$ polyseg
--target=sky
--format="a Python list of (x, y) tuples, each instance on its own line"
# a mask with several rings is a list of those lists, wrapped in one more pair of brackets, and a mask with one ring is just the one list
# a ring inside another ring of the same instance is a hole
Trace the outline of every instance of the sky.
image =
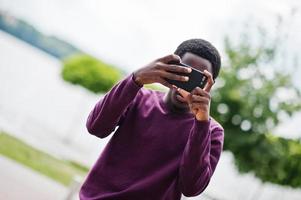
[(273, 32), (277, 14), (290, 21), (286, 24), (290, 29), (290, 42), (296, 46), (301, 46), (301, 37), (297, 35), (301, 30), (301, 24), (294, 20), (301, 17), (299, 11), (293, 20), (288, 17), (293, 7), (300, 10), (301, 4), (298, 0), (255, 0), (251, 1), (241, 0), (226, 0), (222, 1), (214, 0), (209, 1), (199, 0), (188, 0), (184, 1), (176, 0), (125, 0), (121, 1), (113, 0), (107, 1), (98, 0), (0, 0), (0, 9), (29, 22), (46, 34), (58, 36), (63, 39), (100, 58), (109, 63), (114, 64), (128, 72), (132, 71), (159, 57), (172, 53), (182, 41), (192, 38), (203, 38), (212, 42), (218, 49), (222, 49), (224, 36), (229, 33), (235, 41), (245, 23), (260, 24)]

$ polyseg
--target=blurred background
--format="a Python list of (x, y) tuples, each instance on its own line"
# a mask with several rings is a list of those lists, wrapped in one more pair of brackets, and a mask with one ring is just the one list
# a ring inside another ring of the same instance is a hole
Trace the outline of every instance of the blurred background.
[[(301, 30), (301, 3), (297, 0), (269, 0), (261, 1), (236, 0), (220, 1), (186, 0), (143, 1), (133, 0), (122, 1), (78, 0), (0, 0), (0, 199), (44, 199), (55, 200), (78, 199), (78, 190), (88, 171), (110, 138), (100, 139), (88, 134), (85, 127), (86, 118), (97, 101), (118, 81), (135, 70), (157, 58), (172, 53), (183, 40), (194, 38), (203, 38), (213, 43), (219, 50), (223, 59), (222, 70), (212, 93), (211, 115), (225, 127), (225, 139), (224, 150), (217, 168), (207, 189), (199, 197), (181, 199), (213, 200), (297, 200), (301, 199), (301, 70), (300, 62)], [(150, 89), (166, 91), (164, 87), (155, 84), (146, 86)]]

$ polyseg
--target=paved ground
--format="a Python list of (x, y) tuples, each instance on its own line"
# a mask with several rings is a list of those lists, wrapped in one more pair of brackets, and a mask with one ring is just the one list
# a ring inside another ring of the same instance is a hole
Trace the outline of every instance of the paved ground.
[(23, 199), (30, 200), (64, 200), (67, 196), (69, 189), (55, 182), (48, 178), (33, 171), (32, 170), (4, 157), (0, 156), (0, 163), (1, 169), (0, 176), (0, 200), (19, 200)]

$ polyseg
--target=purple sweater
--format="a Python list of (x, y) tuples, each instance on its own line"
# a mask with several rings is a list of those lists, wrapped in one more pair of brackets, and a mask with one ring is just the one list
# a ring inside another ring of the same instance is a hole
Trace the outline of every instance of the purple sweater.
[(181, 114), (175, 114), (170, 112), (163, 100), (164, 93), (145, 89), (138, 86), (130, 75), (112, 88), (102, 100), (98, 102), (90, 114), (87, 121), (87, 128), (90, 133), (100, 138), (104, 138), (114, 131), (115, 127), (119, 126), (88, 175), (80, 191), (80, 200), (179, 200), (182, 193), (186, 196), (195, 196), (199, 194), (206, 188), (218, 162), (222, 149), (224, 133), (223, 128), (211, 118), (207, 121), (199, 122), (191, 113)]

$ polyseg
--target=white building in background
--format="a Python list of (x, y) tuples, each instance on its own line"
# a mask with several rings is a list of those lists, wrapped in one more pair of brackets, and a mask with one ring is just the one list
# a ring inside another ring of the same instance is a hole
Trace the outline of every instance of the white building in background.
[[(72, 159), (91, 166), (95, 161), (106, 144), (110, 137), (102, 140), (88, 134), (85, 127), (85, 123), (89, 112), (101, 96), (91, 93), (80, 87), (69, 84), (63, 81), (60, 76), (61, 66), (60, 61), (21, 41), (0, 31), (0, 130), (2, 129), (35, 147), (61, 158)], [(222, 156), (215, 173), (208, 187), (200, 197), (188, 198), (183, 197), (183, 199), (189, 199), (244, 200), (301, 200), (301, 190), (295, 190), (270, 184), (263, 184), (251, 174), (242, 175), (238, 173), (234, 166), (231, 154), (226, 152)]]

